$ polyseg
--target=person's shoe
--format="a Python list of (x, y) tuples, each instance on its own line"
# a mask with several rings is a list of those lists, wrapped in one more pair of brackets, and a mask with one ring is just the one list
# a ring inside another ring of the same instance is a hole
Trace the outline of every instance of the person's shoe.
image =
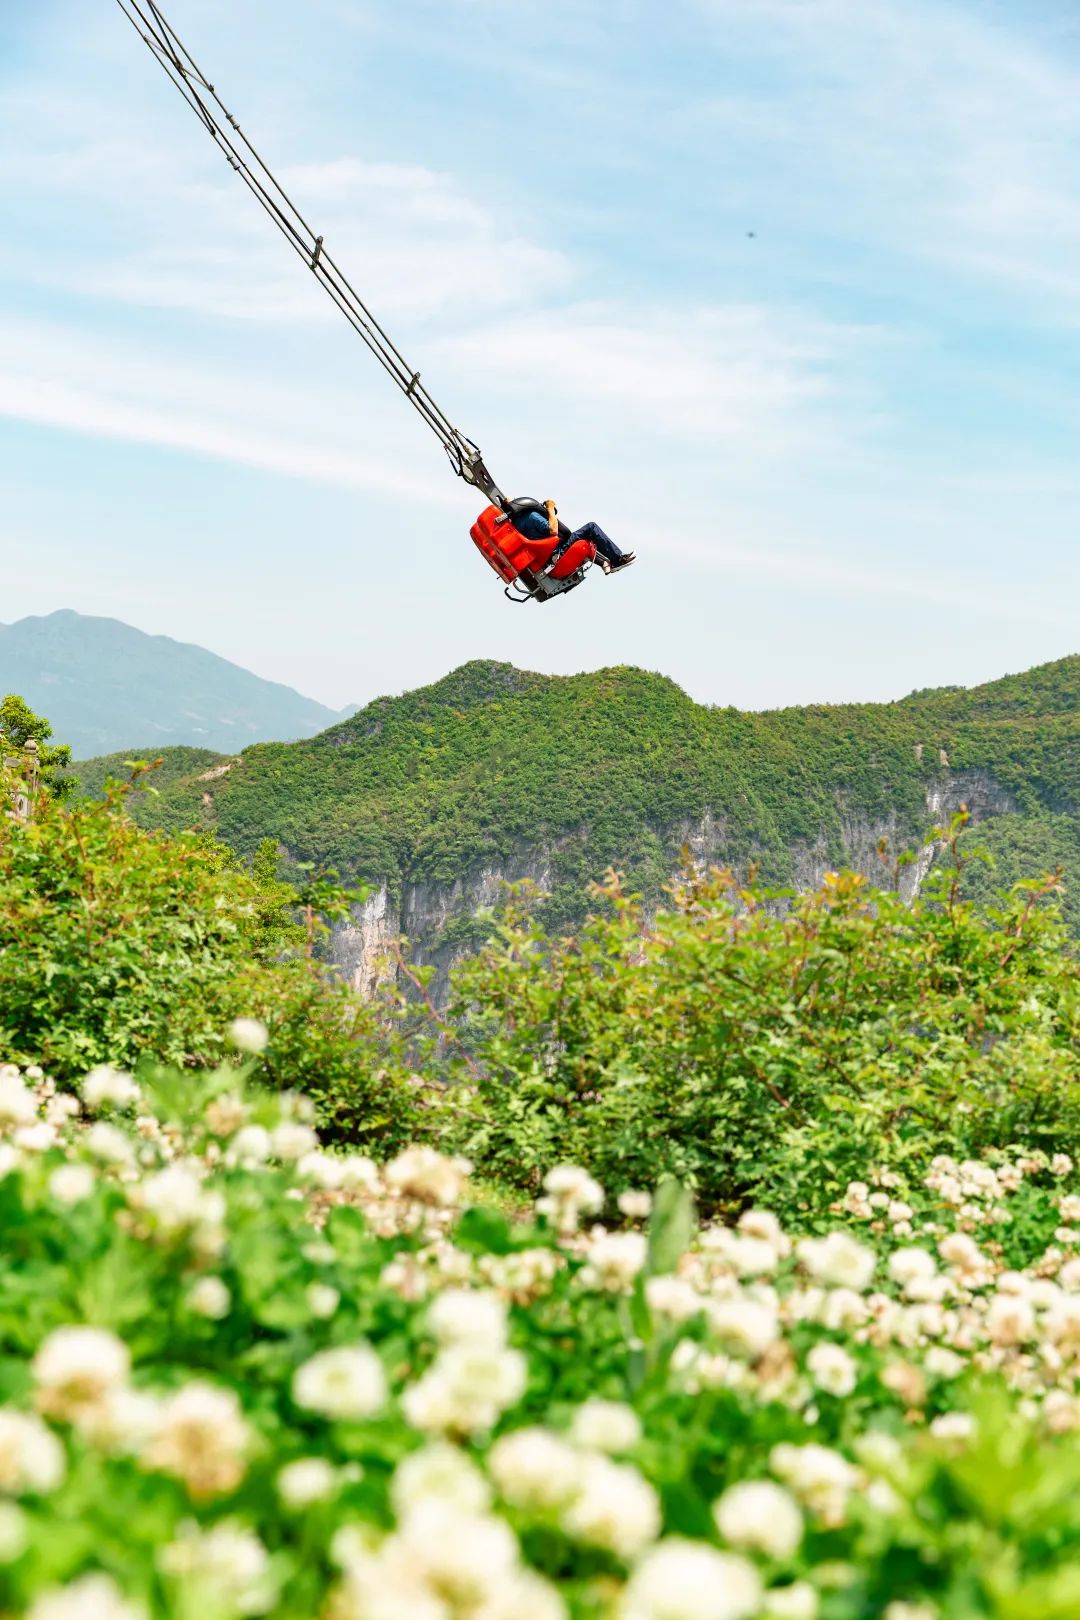
[(612, 574), (622, 570), (631, 565), (636, 561), (636, 553), (632, 551), (623, 554), (618, 560), (605, 565), (605, 572)]

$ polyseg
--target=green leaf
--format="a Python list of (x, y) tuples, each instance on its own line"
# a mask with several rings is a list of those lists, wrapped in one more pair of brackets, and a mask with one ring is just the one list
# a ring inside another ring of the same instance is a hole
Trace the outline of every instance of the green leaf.
[(661, 1182), (656, 1190), (648, 1232), (646, 1271), (648, 1275), (666, 1274), (674, 1271), (680, 1259), (689, 1246), (695, 1231), (695, 1208), (693, 1196), (689, 1189), (674, 1179), (670, 1178)]

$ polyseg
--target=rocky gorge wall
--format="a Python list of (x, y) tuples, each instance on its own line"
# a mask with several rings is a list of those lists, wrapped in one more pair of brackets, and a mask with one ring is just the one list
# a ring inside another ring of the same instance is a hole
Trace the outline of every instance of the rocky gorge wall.
[[(435, 968), (431, 991), (437, 1006), (446, 1003), (452, 966), (475, 946), (475, 936), (466, 925), (477, 911), (497, 904), (506, 884), (527, 879), (548, 892), (558, 865), (562, 840), (521, 846), (511, 857), (467, 871), (450, 883), (408, 882), (393, 886), (385, 882), (345, 920), (334, 925), (329, 946), (333, 962), (360, 993), (371, 994), (380, 981), (398, 974), (392, 948), (401, 936), (407, 937), (412, 961)], [(908, 902), (917, 895), (940, 851), (940, 843), (932, 840), (916, 847), (895, 813), (875, 818), (843, 804), (838, 806), (843, 848), (842, 863), (829, 855), (836, 847), (823, 830), (820, 838), (788, 848), (787, 854), (796, 889), (813, 889), (838, 863), (861, 873), (878, 886), (888, 886), (893, 873), (877, 856), (882, 839), (886, 840), (892, 862), (900, 852), (913, 848), (914, 860), (899, 869), (899, 893)], [(965, 804), (974, 822), (1017, 809), (1012, 795), (986, 771), (952, 771), (946, 767), (926, 790), (926, 827), (943, 825)], [(697, 820), (654, 829), (670, 858), (670, 872), (675, 875), (683, 848), (702, 870), (713, 864), (731, 864), (732, 856), (724, 815), (709, 810)], [(760, 850), (741, 851), (742, 865), (759, 857)]]

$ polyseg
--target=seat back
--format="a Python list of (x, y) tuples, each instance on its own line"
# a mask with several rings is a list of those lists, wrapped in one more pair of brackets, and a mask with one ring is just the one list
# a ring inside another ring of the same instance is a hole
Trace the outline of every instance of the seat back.
[(512, 583), (524, 571), (529, 571), (543, 565), (534, 548), (528, 547), (509, 520), (498, 522), (503, 515), (498, 507), (490, 504), (479, 516), (470, 529), (471, 537), (485, 559), (497, 574), (507, 583)]

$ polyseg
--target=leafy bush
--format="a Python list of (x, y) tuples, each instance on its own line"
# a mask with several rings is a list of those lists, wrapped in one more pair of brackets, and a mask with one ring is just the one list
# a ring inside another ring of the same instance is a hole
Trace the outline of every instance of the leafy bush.
[[(763, 1210), (699, 1230), (685, 1192), (663, 1183), (646, 1231), (647, 1196), (624, 1194), (621, 1227), (580, 1229), (605, 1196), (587, 1173), (564, 1165), (547, 1176), (543, 1198), (517, 1221), (470, 1203), (463, 1163), (411, 1147), (386, 1164), (320, 1152), (300, 1099), (245, 1092), (243, 1069), (196, 1077), (143, 1066), (138, 1078), (99, 1068), (82, 1085), (83, 1111), (36, 1070), (0, 1069), (0, 1609), (40, 1620), (312, 1620), (750, 1620), (750, 1616), (1070, 1620), (1080, 1601), (1074, 1552), (1080, 1530), (1080, 1404), (1075, 1393), (1080, 1331), (1079, 1198), (1072, 1163), (1014, 1149), (975, 1163), (942, 1162), (910, 1189), (896, 1171), (848, 1189), (831, 1234), (800, 1238)], [(997, 1235), (1016, 1230), (1008, 1271)]]
[(965, 871), (953, 831), (955, 864), (910, 908), (851, 874), (829, 877), (822, 888), (779, 911), (764, 892), (738, 888), (729, 873), (685, 880), (653, 922), (613, 876), (600, 893), (603, 906), (577, 935), (553, 938), (531, 913), (528, 892), (519, 892), (489, 944), (457, 970), (450, 1023), (467, 1032), (473, 1060), (465, 1089), (448, 1093), (458, 1141), (488, 1175), (528, 1190), (553, 1161), (568, 1156), (614, 1186), (645, 1183), (666, 1172), (693, 1185), (706, 1206), (734, 1209), (753, 1197), (785, 1210), (821, 1208), (869, 1165), (1024, 1138), (1053, 1150), (1080, 1139), (1080, 970), (1055, 910), (1036, 903), (1045, 886), (1022, 885), (1002, 911), (986, 916), (958, 898)]
[(295, 890), (277, 881), (267, 857), (249, 874), (232, 853), (203, 834), (148, 834), (123, 813), (128, 791), (116, 786), (105, 801), (64, 806), (44, 799), (31, 823), (0, 817), (0, 1049), (13, 1061), (43, 1060), (58, 1079), (70, 1080), (101, 1061), (131, 1065), (143, 1054), (190, 1067), (214, 1065), (228, 1048), (222, 1033), (234, 1017), (250, 1014), (269, 1026), (269, 1040), (258, 1061), (263, 1080), (305, 1087), (343, 1137), (397, 1139), (408, 1130), (415, 1099), (396, 1007), (368, 1006), (306, 957), (280, 958), (309, 934), (289, 913)]
[(44, 789), (55, 799), (65, 798), (79, 787), (78, 779), (70, 776), (71, 749), (66, 745), (51, 745), (48, 740), (54, 735), (49, 720), (36, 714), (20, 696), (10, 693), (0, 699), (0, 766), (8, 755), (9, 749), (14, 749), (16, 758), (22, 755), (28, 743), (33, 742), (37, 747), (37, 786)]

